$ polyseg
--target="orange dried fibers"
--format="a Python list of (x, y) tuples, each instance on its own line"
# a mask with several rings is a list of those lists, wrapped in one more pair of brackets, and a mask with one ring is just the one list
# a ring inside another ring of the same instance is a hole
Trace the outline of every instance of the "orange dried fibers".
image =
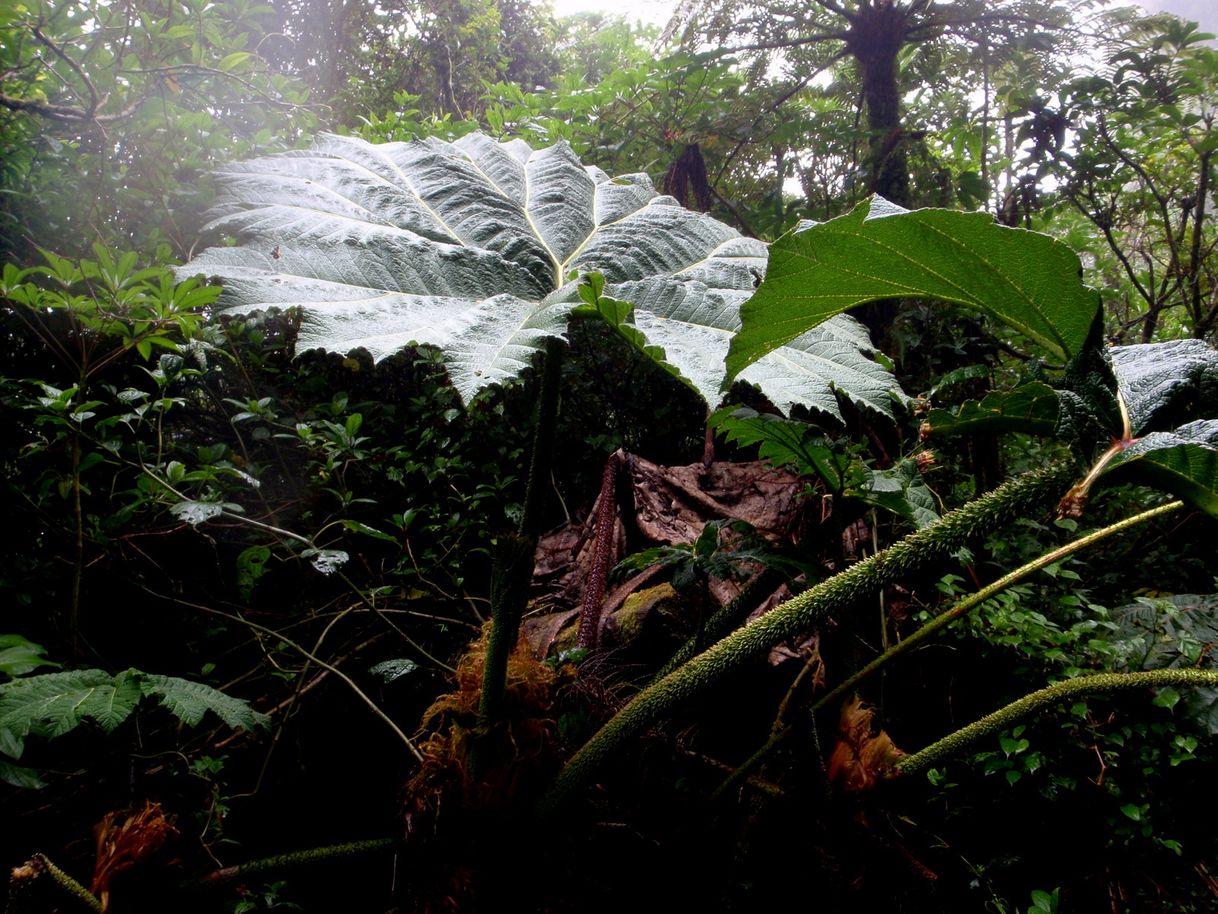
[(177, 835), (173, 816), (166, 815), (158, 803), (147, 802), (139, 811), (126, 814), (120, 821), (118, 812), (109, 812), (94, 829), (97, 851), (96, 861), (90, 891), (100, 899), (103, 912), (109, 909), (110, 883), (116, 875), (145, 861), (162, 849), (169, 840)]
[[(488, 811), (513, 806), (555, 760), (556, 727), (551, 715), (557, 676), (549, 666), (535, 659), (523, 635), (508, 661), (501, 721), (483, 730), (477, 726), (478, 711), (490, 624), (457, 664), (455, 690), (440, 696), (424, 714), (421, 729), (433, 731), (419, 746), (425, 761), (405, 788), (408, 826), (413, 831), (429, 819), (433, 830), (442, 807)], [(481, 747), (482, 769), (476, 776), (469, 769), (470, 750), (475, 740), (484, 741)]]
[(829, 780), (846, 792), (859, 792), (872, 788), (880, 781), (895, 776), (897, 762), (906, 755), (882, 729), (873, 735), (874, 709), (866, 705), (856, 696), (843, 704), (839, 729), (839, 740), (828, 762), (827, 773)]

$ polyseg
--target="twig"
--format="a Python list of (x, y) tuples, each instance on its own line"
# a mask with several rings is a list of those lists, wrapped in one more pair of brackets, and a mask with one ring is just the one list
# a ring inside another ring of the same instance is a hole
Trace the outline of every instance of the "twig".
[(286, 637), (281, 633), (243, 618), (237, 615), (172, 596), (157, 593), (148, 589), (153, 595), (196, 610), (224, 618), (280, 640), (288, 647), (298, 652), (312, 662), (340, 678), (375, 715), (384, 721), (420, 763), (425, 760), (413, 742), (401, 729), (350, 677), (335, 666), (323, 660), (302, 646)]
[(31, 31), (37, 41), (49, 49), (74, 72), (84, 85), (90, 96), (90, 103), (84, 118), (88, 120), (93, 119), (99, 106), (104, 103), (108, 96), (101, 96), (90, 78), (78, 62), (68, 56), (64, 50), (45, 36), (38, 26), (34, 26)]

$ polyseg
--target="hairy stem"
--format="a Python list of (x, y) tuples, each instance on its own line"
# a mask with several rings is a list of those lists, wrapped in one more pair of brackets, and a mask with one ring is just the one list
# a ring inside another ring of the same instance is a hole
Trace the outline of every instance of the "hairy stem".
[(903, 654), (908, 652), (948, 625), (977, 608), (996, 595), (1040, 570), (1111, 536), (1151, 520), (1171, 513), (1183, 507), (1183, 502), (1175, 501), (1140, 513), (1076, 539), (1027, 563), (960, 601), (946, 611), (936, 616), (922, 627), (891, 647), (816, 701), (810, 710), (816, 711), (841, 698), (861, 681)]
[(491, 727), (499, 718), (505, 689), (507, 664), (518, 638), (520, 621), (526, 604), (532, 575), (536, 538), (515, 533), (501, 536), (497, 544), (491, 586), (492, 622), (487, 645), (478, 715), (478, 728), (483, 729)]
[(351, 842), (281, 854), (219, 869), (187, 884), (183, 888), (219, 887), (230, 883), (294, 868), (343, 861), (391, 848), (400, 842), (394, 838), (382, 838)]
[[(775, 591), (785, 578), (783, 573), (771, 568), (765, 568), (756, 575), (734, 599), (714, 612), (706, 619), (701, 642), (717, 642), (728, 635), (739, 626), (744, 619)], [(652, 681), (657, 682), (698, 654), (699, 638), (693, 637), (686, 641), (654, 677)]]
[(44, 855), (39, 853), (34, 855), (28, 862), (12, 870), (9, 886), (9, 898), (5, 914), (20, 914), (27, 910), (34, 910), (27, 905), (34, 883), (46, 877), (55, 888), (59, 896), (73, 908), (86, 911), (101, 912), (103, 908), (101, 900), (91, 893), (84, 886), (62, 870)]
[(71, 487), (74, 527), (74, 545), (72, 578), (68, 614), (68, 639), (72, 656), (77, 658), (80, 654), (79, 631), (82, 584), (84, 572), (84, 526), (82, 502), (81, 469), (81, 434), (78, 427), (72, 434), (72, 468)]
[(593, 652), (598, 645), (603, 603), (613, 546), (613, 535), (616, 517), (616, 497), (617, 483), (623, 463), (623, 453), (620, 449), (609, 456), (604, 469), (595, 522), (593, 559), (586, 586), (578, 633), (577, 647)]
[[(549, 481), (554, 437), (558, 414), (564, 344), (560, 338), (549, 338), (546, 344), (524, 511), (517, 533), (501, 536), (496, 548), (491, 593), (492, 627), (485, 660), (478, 718), (479, 729), (484, 731), (496, 723), (502, 704), (508, 659), (515, 646), (533, 572), (536, 542), (543, 525), (544, 494)], [(480, 754), (475, 740), (471, 763), (477, 768)]]
[[(909, 636), (895, 644), (815, 701), (809, 709), (813, 714), (839, 700), (851, 691), (863, 680), (920, 644), (943, 628), (977, 608), (996, 595), (1042, 569), (1072, 554), (1114, 535), (1158, 517), (1164, 516), (1180, 509), (1184, 503), (1175, 501), (1145, 511), (1074, 540), (1027, 563), (958, 602)], [(791, 725), (777, 726), (784, 716), (780, 714), (775, 726), (763, 745), (735, 770), (715, 792), (714, 796), (720, 796), (736, 784), (761, 762), (794, 731)]]
[(809, 629), (833, 613), (846, 610), (872, 594), (932, 562), (945, 559), (970, 540), (1038, 508), (1058, 494), (1074, 475), (1070, 465), (1056, 465), (1015, 478), (997, 489), (942, 517), (939, 521), (800, 594), (722, 640), (641, 693), (603, 727), (566, 765), (538, 810), (544, 815), (556, 811), (589, 783), (609, 758), (628, 740), (690, 698), (702, 692), (728, 674), (768, 651), (771, 647)]
[(1218, 670), (1190, 669), (1155, 670), (1126, 673), (1103, 673), (1066, 680), (1030, 694), (932, 744), (924, 749), (901, 760), (896, 767), (901, 774), (917, 774), (966, 750), (982, 739), (1000, 733), (1026, 717), (1066, 700), (1094, 693), (1112, 693), (1148, 687), (1187, 686), (1218, 686)]
[(520, 533), (537, 537), (543, 531), (545, 494), (549, 485), (554, 440), (559, 410), (562, 367), (565, 343), (560, 337), (547, 338), (542, 374), (524, 511), (519, 528)]

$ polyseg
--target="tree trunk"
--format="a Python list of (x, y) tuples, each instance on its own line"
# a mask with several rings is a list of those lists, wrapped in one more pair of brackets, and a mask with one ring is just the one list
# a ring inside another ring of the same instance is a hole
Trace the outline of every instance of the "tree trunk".
[(870, 137), (869, 156), (869, 189), (896, 204), (907, 206), (911, 203), (907, 153), (902, 130), (898, 81), (898, 55), (907, 38), (905, 11), (894, 6), (891, 0), (874, 0), (862, 3), (852, 19), (846, 47), (859, 66)]
[[(851, 25), (846, 42), (847, 48), (859, 67), (869, 132), (869, 190), (896, 204), (908, 207), (911, 201), (907, 154), (902, 132), (898, 78), (898, 54), (906, 39), (906, 13), (893, 5), (893, 0), (863, 0), (850, 19)], [(854, 313), (870, 330), (874, 343), (883, 351), (892, 352), (891, 330), (900, 303), (896, 299), (873, 302)]]

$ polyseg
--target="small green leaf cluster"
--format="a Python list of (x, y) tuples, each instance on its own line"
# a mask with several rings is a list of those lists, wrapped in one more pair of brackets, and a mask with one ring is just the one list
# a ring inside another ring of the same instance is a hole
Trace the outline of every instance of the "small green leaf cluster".
[(865, 458), (862, 445), (848, 438), (818, 429), (813, 423), (758, 412), (748, 407), (728, 407), (710, 416), (710, 425), (730, 443), (744, 447), (757, 446), (758, 457), (778, 467), (787, 467), (833, 497), (850, 499), (890, 513), (916, 528), (923, 528), (938, 517), (938, 506), (934, 495), (924, 480), (917, 456), (904, 457), (885, 469), (874, 469)]
[(749, 578), (758, 567), (779, 567), (802, 570), (805, 566), (790, 556), (784, 554), (758, 534), (753, 526), (742, 520), (721, 519), (707, 522), (693, 543), (661, 546), (635, 553), (622, 561), (617, 570), (642, 570), (655, 565), (672, 567), (672, 585), (677, 591), (704, 584), (709, 580), (740, 580)]

